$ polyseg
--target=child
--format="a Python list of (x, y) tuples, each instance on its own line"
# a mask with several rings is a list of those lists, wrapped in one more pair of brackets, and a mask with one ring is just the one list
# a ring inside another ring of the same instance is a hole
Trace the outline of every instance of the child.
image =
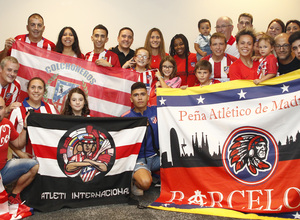
[(154, 87), (156, 82), (155, 77), (155, 71), (151, 70), (150, 71), (150, 66), (151, 60), (150, 53), (146, 48), (142, 47), (141, 47), (137, 49), (136, 49), (134, 57), (130, 60), (125, 63), (122, 68), (129, 68), (135, 71), (139, 74), (139, 79), (137, 81), (142, 82), (146, 85), (148, 94), (149, 96), (151, 88)]
[(259, 52), (261, 55), (261, 57), (259, 61), (259, 65), (257, 70), (258, 78), (253, 81), (256, 85), (268, 79), (275, 77), (277, 73), (278, 68), (278, 64), (277, 59), (272, 53), (272, 52), (274, 48), (275, 40), (270, 36), (265, 34), (259, 39), (258, 44), (259, 48)]
[(198, 23), (198, 28), (200, 33), (194, 43), (194, 47), (197, 52), (197, 60), (198, 62), (201, 58), (211, 54), (212, 52), (210, 48), (210, 44), (209, 43), (211, 35), (210, 34), (211, 28), (211, 24), (209, 20), (205, 19), (201, 19)]
[[(159, 67), (159, 72), (158, 70), (155, 74), (158, 80), (156, 83), (156, 88), (160, 87), (163, 88), (180, 88), (181, 82), (181, 78), (177, 76), (177, 67), (176, 62), (172, 56), (167, 56), (161, 60)], [(151, 90), (149, 99), (149, 103), (151, 106), (157, 104), (156, 99), (156, 90), (155, 88)]]
[(200, 86), (200, 87), (208, 85), (216, 84), (221, 82), (219, 80), (211, 79), (210, 79), (212, 72), (212, 66), (210, 62), (206, 60), (201, 60), (199, 61), (198, 61), (195, 67), (195, 75), (199, 82), (199, 83), (194, 86)]
[(74, 88), (69, 91), (67, 99), (66, 98), (64, 109), (63, 109), (61, 114), (64, 115), (82, 116), (86, 117), (90, 117), (90, 110), (88, 106), (88, 102), (85, 94), (82, 89), (81, 89), (77, 87), (75, 88)]

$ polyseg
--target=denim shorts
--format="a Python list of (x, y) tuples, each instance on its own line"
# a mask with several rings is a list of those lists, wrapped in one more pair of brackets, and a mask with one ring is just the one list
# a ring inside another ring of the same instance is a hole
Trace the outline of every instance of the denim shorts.
[(14, 158), (12, 159), (7, 161), (6, 165), (0, 171), (1, 177), (2, 175), (3, 185), (6, 185), (18, 179), (24, 174), (26, 173), (39, 162), (35, 161), (37, 160), (24, 158), (18, 159)]
[[(160, 159), (159, 155), (155, 154), (155, 155), (146, 158), (138, 158), (135, 166), (134, 171), (135, 172), (140, 169), (142, 168), (148, 170), (149, 172), (154, 171), (156, 171), (160, 169)], [(147, 163), (146, 161), (147, 159)]]

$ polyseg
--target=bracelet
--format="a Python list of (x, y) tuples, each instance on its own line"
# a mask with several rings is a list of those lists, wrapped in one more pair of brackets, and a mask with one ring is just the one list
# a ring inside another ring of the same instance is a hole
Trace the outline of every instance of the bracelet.
[(23, 127), (24, 130), (27, 131), (27, 127)]
[(163, 79), (163, 76), (159, 76), (158, 79), (158, 80)]

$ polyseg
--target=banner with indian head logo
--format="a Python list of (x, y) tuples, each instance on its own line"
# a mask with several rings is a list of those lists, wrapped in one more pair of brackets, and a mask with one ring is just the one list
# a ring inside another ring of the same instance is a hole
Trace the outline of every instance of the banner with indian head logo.
[(124, 69), (115, 67), (104, 67), (98, 66), (93, 62), (65, 55), (55, 52), (36, 47), (24, 42), (16, 41), (13, 45), (11, 55), (17, 58), (20, 64), (20, 68), (18, 72), (18, 79), (21, 85), (21, 93), (19, 99), (22, 102), (27, 96), (27, 84), (30, 79), (34, 77), (40, 77), (45, 81), (47, 90), (44, 96), (44, 101), (53, 105), (57, 108), (59, 112), (62, 110), (64, 103), (69, 91), (75, 87), (80, 87), (85, 93), (88, 98), (91, 115), (101, 117), (106, 117), (119, 116), (130, 109), (131, 105), (130, 98), (130, 88), (132, 84), (138, 80), (138, 74), (134, 71)]
[(32, 184), (22, 194), (22, 200), (26, 200), (26, 205), (41, 211), (50, 211), (59, 209), (65, 207), (80, 207), (105, 204), (127, 202), (130, 190), (132, 174), (144, 135), (147, 123), (147, 118), (142, 117), (134, 118), (121, 118), (113, 117), (109, 118), (81, 117), (32, 113), (28, 118), (28, 132), (39, 166), (39, 171)]
[(193, 87), (185, 90), (177, 89), (158, 89), (158, 100), (159, 140), (161, 148), (161, 158), (162, 162), (161, 175), (161, 195), (150, 207), (158, 209), (252, 219), (270, 218), (277, 217), (300, 218), (300, 180), (298, 176), (300, 164), (300, 70), (294, 72), (269, 80), (258, 86), (251, 81), (246, 81), (239, 80), (201, 87)]

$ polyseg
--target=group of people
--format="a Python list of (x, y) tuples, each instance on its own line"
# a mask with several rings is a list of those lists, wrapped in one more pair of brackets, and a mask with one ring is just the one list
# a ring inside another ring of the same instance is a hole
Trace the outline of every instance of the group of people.
[[(94, 47), (92, 51), (84, 55), (81, 51), (77, 34), (72, 27), (65, 27), (60, 31), (56, 45), (42, 36), (45, 28), (43, 17), (36, 13), (29, 16), (27, 26), (28, 34), (20, 35), (6, 40), (4, 49), (0, 53), (0, 82), (1, 86), (0, 109), (1, 132), (1, 138), (4, 142), (1, 148), (0, 171), (4, 185), (17, 180), (16, 184), (9, 196), (10, 204), (21, 203), (20, 192), (30, 184), (38, 170), (37, 160), (31, 159), (34, 155), (29, 139), (26, 144), (27, 126), (26, 120), (30, 111), (53, 114), (59, 114), (54, 106), (42, 100), (46, 89), (45, 82), (40, 77), (35, 77), (30, 80), (27, 87), (28, 98), (19, 103), (18, 97), (21, 89), (17, 77), (19, 66), (18, 60), (10, 55), (13, 42), (20, 40), (31, 45), (92, 62), (103, 67), (124, 68), (133, 70), (139, 74), (139, 80), (132, 85), (130, 99), (134, 107), (128, 112), (124, 113), (123, 117), (148, 117), (148, 127), (145, 135), (134, 171), (132, 185), (132, 192), (136, 195), (143, 195), (143, 191), (148, 189), (152, 182), (152, 172), (159, 170), (160, 165), (156, 103), (156, 88), (185, 88), (195, 86), (204, 86), (239, 79), (253, 80), (256, 85), (270, 78), (287, 73), (300, 68), (300, 22), (296, 20), (289, 20), (286, 25), (279, 19), (275, 19), (269, 24), (266, 32), (254, 32), (252, 14), (244, 13), (239, 16), (237, 26), (238, 32), (235, 36), (232, 34), (234, 26), (232, 20), (225, 16), (219, 18), (216, 23), (216, 32), (211, 35), (211, 22), (207, 19), (201, 19), (198, 24), (199, 35), (194, 42), (194, 48), (197, 54), (190, 51), (187, 38), (182, 34), (177, 34), (171, 39), (169, 54), (165, 50), (165, 44), (162, 32), (156, 28), (152, 28), (147, 34), (144, 46), (138, 48), (134, 51), (130, 48), (134, 38), (134, 31), (128, 27), (121, 28), (118, 35), (118, 45), (108, 50), (104, 48), (108, 40), (108, 29), (103, 25), (98, 25), (93, 29), (91, 37)], [(63, 109), (60, 114), (87, 117), (91, 117), (86, 95), (81, 88), (73, 88), (69, 93)], [(6, 155), (9, 147), (14, 151), (15, 158), (8, 161)]]

